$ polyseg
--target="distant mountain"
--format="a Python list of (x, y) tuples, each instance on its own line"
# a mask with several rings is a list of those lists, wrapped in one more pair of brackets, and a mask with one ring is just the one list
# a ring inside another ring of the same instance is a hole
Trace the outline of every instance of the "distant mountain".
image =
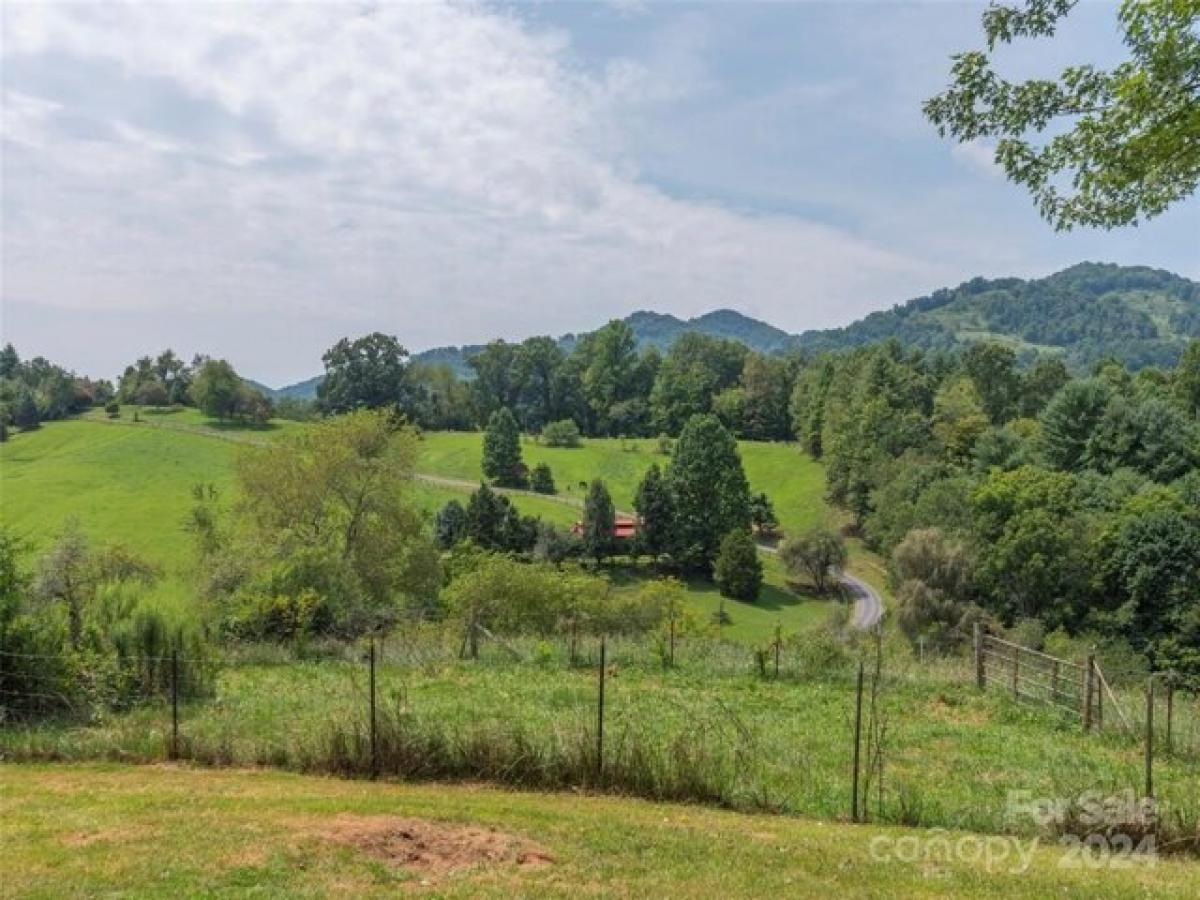
[[(687, 320), (653, 311), (638, 311), (625, 318), (641, 347), (653, 346), (664, 352), (683, 334), (691, 332), (737, 341), (758, 352), (772, 354), (799, 351), (811, 353), (847, 349), (892, 339), (927, 350), (951, 350), (979, 341), (998, 341), (1010, 345), (1026, 360), (1040, 353), (1059, 354), (1072, 368), (1083, 368), (1110, 355), (1135, 368), (1153, 365), (1172, 366), (1189, 339), (1200, 338), (1200, 284), (1162, 270), (1097, 263), (1083, 263), (1042, 279), (976, 279), (871, 314), (847, 327), (792, 334), (727, 308)], [(415, 362), (449, 365), (461, 377), (473, 377), (467, 360), (484, 348), (481, 344), (458, 347), (440, 347), (414, 354)], [(274, 396), (314, 397), (321, 376), (273, 391)], [(561, 336), (558, 343), (567, 353), (577, 344), (580, 335)]]
[(975, 279), (867, 316), (844, 328), (806, 332), (797, 339), (796, 346), (810, 352), (845, 349), (895, 338), (904, 345), (933, 350), (949, 350), (979, 341), (998, 341), (1009, 345), (1026, 358), (1042, 353), (1059, 354), (1072, 368), (1084, 368), (1109, 355), (1135, 368), (1174, 365), (1188, 340), (1200, 337), (1200, 284), (1162, 270), (1084, 262), (1043, 279)]

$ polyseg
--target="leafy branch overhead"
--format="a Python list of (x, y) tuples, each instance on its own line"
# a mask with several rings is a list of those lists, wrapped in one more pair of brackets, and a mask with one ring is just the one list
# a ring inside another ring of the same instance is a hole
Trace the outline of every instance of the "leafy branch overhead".
[(995, 141), (995, 160), (1010, 180), (1029, 190), (1042, 216), (1060, 231), (1080, 226), (1110, 228), (1135, 224), (1160, 214), (1195, 191), (1200, 172), (1200, 0), (1124, 0), (1117, 16), (1130, 57), (1108, 71), (1086, 64), (1065, 68), (1056, 79), (1006, 80), (996, 71), (996, 49), (1022, 38), (1052, 37), (1077, 0), (1029, 0), (1018, 6), (992, 4), (981, 17), (988, 48), (954, 55), (949, 89), (924, 103), (924, 113), (941, 134), (962, 142)]

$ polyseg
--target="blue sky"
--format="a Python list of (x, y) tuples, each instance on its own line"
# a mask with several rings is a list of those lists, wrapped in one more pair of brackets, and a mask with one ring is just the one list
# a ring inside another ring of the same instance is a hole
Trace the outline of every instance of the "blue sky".
[[(90, 373), (112, 375), (134, 356), (167, 347), (228, 357), (244, 373), (276, 385), (316, 373), (321, 352), (342, 335), (383, 329), (413, 348), (582, 330), (643, 307), (688, 316), (726, 305), (794, 331), (843, 324), (870, 311), (973, 276), (1043, 275), (1084, 259), (1153, 265), (1200, 277), (1200, 201), (1193, 199), (1139, 228), (1057, 234), (1037, 217), (1027, 196), (1000, 177), (985, 146), (955, 147), (939, 139), (920, 115), (920, 102), (945, 85), (951, 52), (979, 46), (979, 3), (347, 3), (4, 6), (3, 331), (26, 354), (41, 353)], [(1114, 5), (1085, 2), (1056, 39), (1007, 50), (1000, 62), (1011, 75), (1047, 74), (1076, 61), (1110, 64), (1121, 56)]]

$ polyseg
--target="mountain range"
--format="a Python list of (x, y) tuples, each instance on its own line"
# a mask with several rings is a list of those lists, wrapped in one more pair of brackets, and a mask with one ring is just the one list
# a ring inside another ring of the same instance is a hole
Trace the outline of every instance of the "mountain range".
[[(664, 352), (683, 334), (693, 332), (740, 342), (758, 352), (770, 354), (834, 352), (892, 339), (910, 347), (946, 352), (980, 341), (997, 341), (1010, 346), (1026, 361), (1040, 354), (1059, 354), (1072, 369), (1082, 369), (1110, 356), (1134, 368), (1173, 365), (1189, 339), (1200, 338), (1200, 283), (1162, 270), (1100, 263), (1082, 263), (1041, 279), (975, 279), (881, 310), (845, 327), (793, 334), (730, 309), (720, 309), (689, 320), (651, 311), (638, 311), (624, 318), (642, 348), (653, 346)], [(415, 362), (448, 365), (462, 377), (472, 377), (468, 361), (483, 345), (435, 348), (412, 355)], [(272, 396), (313, 397), (322, 378), (318, 376), (271, 392)], [(568, 353), (581, 337), (570, 333), (559, 338), (559, 345)]]

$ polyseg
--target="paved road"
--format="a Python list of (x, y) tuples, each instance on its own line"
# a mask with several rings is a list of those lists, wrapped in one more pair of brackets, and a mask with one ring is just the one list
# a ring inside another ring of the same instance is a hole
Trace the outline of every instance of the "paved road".
[[(855, 576), (842, 572), (839, 579), (850, 596), (854, 598), (854, 607), (851, 618), (851, 625), (860, 630), (869, 630), (877, 625), (882, 618), (884, 610), (882, 599), (870, 585)], [(760, 551), (773, 554), (777, 552), (776, 547), (759, 543)]]
[[(881, 597), (869, 584), (854, 576), (842, 572), (840, 580), (850, 596), (854, 599), (854, 607), (850, 623), (857, 629), (868, 630), (876, 626), (883, 617), (884, 608)], [(479, 485), (473, 481), (416, 473), (415, 478), (423, 482), (457, 490), (475, 490)], [(578, 509), (583, 505), (581, 499), (541, 494), (520, 489), (494, 488), (497, 492), (518, 496), (525, 495), (564, 504)], [(758, 544), (760, 551), (773, 554), (777, 552), (775, 547), (764, 544)], [(618, 511), (618, 515), (633, 517), (631, 513)]]

